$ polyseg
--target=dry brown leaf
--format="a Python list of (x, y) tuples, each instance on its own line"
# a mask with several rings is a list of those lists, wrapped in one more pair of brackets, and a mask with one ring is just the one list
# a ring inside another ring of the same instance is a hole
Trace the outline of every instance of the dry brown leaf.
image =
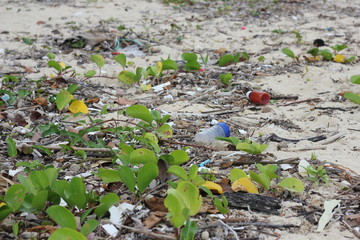
[(163, 218), (160, 218), (156, 216), (153, 214), (152, 213), (149, 217), (144, 220), (143, 224), (149, 229), (150, 229), (163, 220), (161, 219)]
[(152, 211), (168, 212), (168, 210), (164, 205), (164, 200), (163, 198), (153, 197), (146, 200), (145, 201), (147, 207)]
[(100, 101), (99, 98), (92, 98), (85, 101), (87, 103), (98, 103)]
[(28, 124), (24, 117), (22, 115), (18, 114), (17, 114), (14, 119), (14, 121), (18, 126), (22, 126), (23, 127), (27, 125)]
[(228, 50), (225, 48), (220, 48), (216, 50), (214, 50), (214, 53), (219, 54), (223, 54), (227, 52)]
[(33, 122), (37, 120), (42, 116), (41, 113), (40, 113), (37, 111), (31, 111), (29, 116), (31, 121)]
[(33, 99), (32, 102), (37, 104), (41, 106), (47, 106), (48, 104), (48, 102), (46, 98), (44, 97), (40, 97)]
[(55, 226), (45, 225), (39, 225), (41, 226), (37, 226), (29, 228), (26, 229), (27, 232), (33, 232), (46, 233), (44, 232), (51, 234), (59, 228), (53, 227)]

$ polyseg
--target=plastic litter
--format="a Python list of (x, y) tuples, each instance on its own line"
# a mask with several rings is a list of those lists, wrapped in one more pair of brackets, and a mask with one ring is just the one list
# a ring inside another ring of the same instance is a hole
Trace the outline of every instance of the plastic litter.
[(246, 94), (247, 99), (248, 99), (253, 103), (257, 104), (266, 105), (270, 100), (270, 95), (268, 93), (260, 91), (248, 91)]
[(216, 137), (229, 137), (230, 135), (230, 128), (226, 123), (222, 122), (218, 123), (212, 127), (200, 132), (195, 135), (195, 142), (203, 144), (207, 144), (212, 142), (214, 141)]

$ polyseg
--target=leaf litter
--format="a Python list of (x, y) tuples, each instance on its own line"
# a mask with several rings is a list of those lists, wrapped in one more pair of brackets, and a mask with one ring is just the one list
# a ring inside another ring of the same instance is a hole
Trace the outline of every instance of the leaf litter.
[[(203, 203), (204, 209), (193, 218), (199, 223), (195, 239), (230, 239), (237, 238), (274, 239), (323, 237), (316, 230), (326, 203), (335, 199), (341, 203), (330, 215), (331, 220), (324, 232), (337, 238), (359, 236), (356, 214), (359, 210), (359, 169), (355, 162), (358, 155), (357, 125), (359, 118), (358, 106), (344, 101), (338, 92), (358, 88), (348, 85), (347, 79), (356, 74), (357, 61), (343, 66), (344, 58), (357, 53), (358, 36), (354, 32), (355, 24), (344, 27), (333, 22), (334, 26), (320, 25), (316, 21), (328, 21), (327, 11), (333, 11), (336, 19), (343, 15), (349, 18), (355, 17), (360, 8), (346, 6), (346, 2), (321, 4), (317, 1), (306, 3), (302, 1), (270, 2), (182, 1), (181, 5), (165, 5), (159, 1), (144, 4), (163, 12), (156, 19), (149, 9), (142, 15), (138, 13), (140, 25), (130, 17), (124, 22), (119, 18), (99, 13), (110, 6), (119, 8), (120, 4), (98, 2), (75, 5), (45, 1), (25, 4), (22, 11), (36, 12), (39, 7), (57, 9), (71, 9), (72, 15), (56, 16), (57, 22), (38, 19), (46, 23), (35, 26), (43, 34), (34, 34), (34, 31), (18, 32), (7, 29), (1, 32), (4, 42), (0, 52), (1, 62), (1, 144), (3, 148), (1, 160), (2, 197), (13, 182), (18, 181), (14, 174), (27, 174), (25, 169), (40, 169), (49, 164), (61, 169), (60, 177), (70, 179), (76, 176), (83, 176), (87, 189), (103, 195), (110, 192), (116, 193), (123, 204), (128, 203), (133, 210), (120, 212), (124, 219), (111, 226), (111, 211), (100, 222), (106, 232), (96, 231), (87, 237), (94, 239), (102, 239), (112, 236), (122, 239), (139, 239), (175, 237), (177, 233), (166, 216), (164, 205), (166, 174), (138, 202), (123, 183), (105, 183), (92, 173), (101, 168), (112, 168), (114, 156), (107, 146), (116, 147), (122, 142), (110, 133), (86, 132), (81, 138), (95, 142), (92, 147), (76, 146), (80, 139), (70, 143), (72, 135), (64, 132), (75, 133), (98, 125), (90, 119), (102, 119), (110, 128), (129, 123), (117, 113), (136, 103), (172, 116), (173, 137), (158, 144), (175, 150), (188, 145), (190, 161), (183, 168), (211, 159), (206, 165), (213, 173), (202, 173), (214, 181), (227, 178), (231, 169), (239, 166), (246, 172), (255, 170), (254, 163), (286, 163), (292, 167), (287, 170), (278, 169), (278, 175), (299, 177), (306, 185), (306, 190), (299, 195), (291, 192), (263, 191), (261, 197), (269, 197), (270, 205), (281, 200), (281, 208), (272, 209), (271, 214), (266, 214), (265, 198), (254, 209), (243, 203), (230, 202), (230, 213), (223, 215), (209, 202)], [(110, 62), (112, 53), (117, 51), (125, 53), (130, 66), (150, 66), (169, 56), (179, 61), (183, 52), (195, 52), (198, 56), (208, 54), (210, 61), (202, 64), (203, 71), (185, 71), (186, 63), (176, 71), (169, 71), (151, 83), (154, 91), (146, 91), (135, 84), (128, 88), (117, 81), (116, 74), (122, 69)], [(216, 141), (210, 146), (199, 146), (193, 141), (195, 133), (215, 120), (221, 120), (229, 124), (233, 130), (232, 135), (268, 144), (265, 154), (255, 155), (240, 153), (228, 144)], [(344, 55), (336, 55), (335, 61), (293, 62), (280, 53), (282, 48), (291, 47), (298, 53), (310, 49), (313, 40), (320, 37), (334, 45), (338, 43), (348, 44), (351, 50), (345, 50)], [(33, 236), (45, 238), (50, 235), (32, 230), (46, 218), (40, 214), (25, 217), (13, 213), (1, 223), (3, 239), (15, 239), (13, 227), (16, 222), (22, 223), (21, 238)], [(303, 158), (315, 166), (324, 166), (331, 180), (328, 185), (314, 184), (309, 180), (300, 177), (296, 167)], [(261, 89), (279, 98), (265, 106), (253, 105), (245, 97), (246, 91)], [(246, 51), (251, 59), (223, 67), (217, 66), (221, 55)], [(345, 131), (345, 139), (340, 137), (331, 142), (312, 143), (305, 139), (324, 134), (327, 138)], [(87, 79), (71, 73), (65, 74), (67, 64), (80, 72), (93, 69), (100, 75)], [(49, 51), (55, 54), (62, 74), (55, 74), (48, 65)], [(65, 88), (69, 96), (59, 110), (54, 97)], [(221, 84), (219, 76), (230, 72), (233, 76), (231, 85)], [(14, 2), (10, 2), (1, 11), (16, 16)], [(229, 183), (221, 182), (221, 187), (228, 195), (233, 194)], [(135, 4), (120, 8), (125, 13), (133, 8), (140, 12)], [(283, 141), (268, 139), (274, 133), (284, 137)], [(72, 94), (68, 87), (75, 83), (79, 88)], [(27, 162), (33, 166), (16, 166), (16, 162)], [(87, 10), (98, 12), (95, 17), (88, 17)], [(293, 33), (294, 29), (302, 33), (303, 40)], [(246, 178), (245, 188), (255, 185)], [(77, 112), (89, 111), (89, 118)], [(280, 35), (272, 30), (282, 27)], [(337, 108), (345, 109), (340, 117)], [(302, 139), (297, 142), (285, 141), (290, 139)], [(264, 62), (256, 60), (264, 55)], [(29, 149), (34, 144), (42, 147)], [(141, 119), (148, 120), (148, 114)], [(86, 15), (86, 19), (77, 18)]]

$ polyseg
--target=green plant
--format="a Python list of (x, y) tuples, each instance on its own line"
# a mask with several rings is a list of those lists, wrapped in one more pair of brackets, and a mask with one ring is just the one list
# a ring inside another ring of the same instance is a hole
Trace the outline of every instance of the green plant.
[(231, 80), (233, 76), (232, 75), (231, 73), (226, 73), (228, 74), (220, 74), (219, 77), (220, 78), (220, 82), (225, 85), (229, 85), (231, 84)]
[[(360, 95), (356, 93), (352, 92), (346, 92), (344, 95), (345, 98), (355, 103), (360, 105)], [(352, 77), (351, 75), (350, 81), (355, 84), (360, 84), (360, 75), (353, 75)]]
[(292, 31), (290, 32), (294, 34), (296, 38), (296, 42), (297, 44), (301, 44), (302, 42), (302, 36), (299, 32), (295, 31)]
[(197, 60), (197, 55), (194, 53), (183, 53), (181, 56), (181, 57), (185, 62), (185, 70), (188, 71), (198, 71), (200, 68), (201, 67), (198, 61)]
[(235, 146), (237, 150), (243, 151), (248, 153), (257, 155), (262, 153), (267, 147), (267, 145), (265, 144), (259, 144), (246, 138), (242, 140), (239, 139), (235, 137), (218, 137), (215, 139), (226, 141), (231, 143)]
[[(104, 196), (99, 200), (98, 196), (92, 192), (86, 192), (83, 179), (78, 177), (73, 177), (70, 182), (63, 180), (57, 180), (60, 169), (50, 168), (43, 170), (33, 170), (27, 177), (23, 175), (18, 175), (19, 184), (12, 185), (7, 191), (4, 197), (0, 198), (5, 204), (0, 207), (0, 221), (6, 218), (9, 214), (19, 212), (31, 212), (36, 214), (45, 211), (53, 221), (63, 228), (68, 228), (74, 230), (67, 233), (63, 229), (65, 236), (77, 236), (77, 239), (86, 239), (85, 236), (91, 233), (97, 227), (98, 223), (95, 219), (90, 219), (86, 221), (87, 216), (94, 212), (100, 219), (109, 208), (120, 201), (119, 197), (115, 193), (110, 193)], [(83, 210), (79, 212), (81, 214), (80, 219), (82, 226), (80, 233), (76, 231), (76, 222), (73, 213), (68, 209), (59, 205), (61, 199), (65, 201), (68, 208)], [(50, 238), (56, 239), (58, 233), (54, 233)]]
[[(263, 164), (256, 164), (256, 168), (258, 169), (259, 173), (255, 173), (254, 171), (249, 171), (249, 175), (251, 180), (261, 185), (264, 189), (269, 190), (270, 188), (271, 180), (274, 179), (280, 178), (275, 172), (277, 171), (278, 167), (277, 165), (273, 164), (261, 165)], [(278, 185), (280, 187), (292, 192), (301, 192), (304, 190), (304, 186), (302, 182), (298, 179), (291, 177), (289, 178), (285, 178), (280, 181)], [(248, 177), (246, 173), (242, 170), (240, 169), (232, 169), (230, 173), (230, 180), (233, 182), (239, 178)]]
[(24, 43), (29, 46), (29, 51), (31, 55), (33, 45), (36, 40), (37, 39), (26, 38), (28, 37), (22, 37), (22, 39), (23, 43)]
[(295, 54), (291, 49), (287, 48), (283, 48), (282, 51), (284, 54), (291, 58), (296, 62), (299, 63), (299, 56), (296, 56)]
[(250, 58), (248, 54), (249, 53), (243, 52), (235, 54), (234, 55), (228, 54), (223, 55), (219, 60), (219, 66), (224, 67), (222, 66), (226, 66), (232, 64), (236, 65), (239, 62), (249, 61)]
[(202, 55), (201, 54), (200, 58), (205, 67), (205, 69), (209, 60), (209, 56), (207, 53), (205, 57)]
[(326, 170), (323, 166), (316, 167), (312, 165), (311, 165), (306, 168), (305, 168), (307, 173), (309, 176), (307, 179), (315, 183), (315, 184), (319, 184), (321, 182), (328, 184), (330, 180)]

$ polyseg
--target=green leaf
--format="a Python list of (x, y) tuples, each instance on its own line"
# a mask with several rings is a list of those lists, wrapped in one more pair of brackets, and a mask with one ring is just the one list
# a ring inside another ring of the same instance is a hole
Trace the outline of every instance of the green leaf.
[(256, 166), (260, 172), (266, 174), (270, 179), (270, 180), (274, 178), (279, 178), (279, 176), (275, 174), (275, 172), (278, 168), (277, 165), (273, 164), (268, 164), (264, 166), (265, 165), (260, 164), (256, 164)]
[(158, 168), (156, 163), (148, 162), (150, 163), (145, 164), (140, 170), (137, 176), (137, 184), (138, 190), (142, 193), (143, 193), (151, 182), (153, 180), (158, 176)]
[(168, 172), (171, 174), (173, 174), (181, 179), (185, 181), (186, 180), (188, 180), (188, 176), (186, 171), (181, 167), (177, 165), (173, 165), (168, 168)]
[(307, 53), (313, 55), (311, 56), (315, 56), (319, 55), (319, 49), (317, 48), (313, 48), (308, 51), (307, 52)]
[(182, 150), (175, 150), (171, 152), (170, 155), (170, 156), (174, 157), (168, 163), (171, 165), (179, 165), (189, 160), (189, 157), (186, 151)]
[(48, 61), (48, 66), (53, 68), (59, 72), (63, 71), (62, 70), (62, 69), (61, 65), (57, 62), (53, 60), (49, 60), (51, 61)]
[(18, 152), (15, 141), (11, 138), (9, 136), (6, 140), (7, 146), (7, 152), (9, 157), (16, 157), (18, 153)]
[(197, 55), (194, 53), (183, 53), (181, 56), (182, 59), (188, 62), (196, 62), (197, 60)]
[(193, 240), (196, 232), (197, 232), (197, 225), (195, 221), (190, 221), (192, 220), (188, 219), (185, 224), (181, 231), (180, 240)]
[(345, 49), (349, 47), (346, 45), (338, 45), (338, 44), (334, 46), (331, 46), (332, 49), (339, 52), (340, 51), (344, 50)]
[(227, 54), (223, 55), (219, 60), (219, 63), (218, 63), (220, 67), (223, 67), (231, 64), (234, 63), (234, 56), (229, 54)]
[(243, 177), (247, 177), (247, 174), (242, 170), (237, 168), (233, 168), (230, 172), (230, 176), (229, 177), (231, 181), (232, 182), (236, 181), (238, 179)]
[(294, 192), (303, 192), (304, 190), (304, 185), (301, 180), (300, 180), (296, 178), (290, 177), (291, 178), (286, 178), (282, 180), (279, 184), (279, 186), (289, 191)]
[(137, 67), (136, 70), (136, 75), (134, 80), (136, 81), (134, 82), (139, 82), (140, 81), (142, 76), (143, 76), (143, 68), (141, 67)]
[(64, 109), (70, 102), (73, 98), (73, 97), (68, 91), (64, 90), (62, 91), (56, 95), (56, 105), (58, 110), (60, 111)]
[(165, 138), (169, 138), (173, 136), (173, 131), (170, 125), (166, 124), (163, 124), (157, 131), (161, 137)]
[(126, 55), (124, 54), (120, 54), (113, 57), (113, 59), (117, 62), (124, 68), (126, 67), (126, 60), (127, 62), (126, 57)]
[(354, 56), (352, 56), (348, 58), (345, 60), (345, 63), (349, 63), (355, 61), (356, 59), (356, 57)]
[(344, 95), (345, 98), (355, 103), (360, 105), (360, 98), (359, 94), (358, 94), (351, 92), (346, 92)]
[(175, 61), (168, 59), (167, 60), (163, 60), (162, 63), (162, 68), (163, 72), (165, 70), (176, 70), (178, 69), (178, 65)]
[(130, 157), (129, 162), (132, 164), (140, 164), (144, 163), (153, 162), (157, 163), (158, 160), (155, 154), (155, 153), (148, 149), (142, 148), (140, 148), (135, 150), (130, 153)]
[(69, 210), (62, 206), (56, 205), (52, 205), (54, 206), (50, 206), (46, 211), (46, 212), (53, 221), (57, 223), (56, 224), (62, 227), (70, 228), (75, 230), (76, 228), (76, 221), (74, 216)]
[(126, 166), (121, 166), (119, 170), (121, 177), (124, 183), (131, 192), (134, 193), (135, 191), (135, 179), (134, 174), (130, 168)]
[(99, 169), (98, 176), (106, 183), (118, 182), (122, 182), (122, 180), (120, 172), (116, 170), (108, 169)]
[(333, 54), (327, 49), (321, 49), (323, 50), (319, 50), (319, 55), (323, 56), (326, 60), (330, 60), (333, 59)]
[(4, 197), (4, 199), (7, 205), (15, 211), (16, 210), (20, 207), (23, 202), (25, 198), (26, 192), (26, 190), (24, 186), (20, 184), (14, 184), (8, 189)]
[(113, 193), (109, 193), (101, 198), (99, 206), (95, 209), (95, 213), (98, 218), (101, 218), (109, 209), (120, 201), (120, 200), (117, 194)]
[(67, 91), (71, 94), (72, 94), (79, 88), (77, 84), (72, 84), (68, 86)]
[(239, 142), (240, 144), (241, 140), (239, 138), (231, 136), (232, 137), (216, 137), (216, 139), (229, 142), (233, 144), (235, 147)]
[(90, 70), (88, 71), (83, 75), (88, 78), (92, 77), (96, 75), (96, 71), (94, 70)]
[(33, 39), (28, 38), (24, 37), (22, 37), (22, 40), (25, 44), (29, 45), (33, 45), (33, 44), (35, 40)]
[(126, 109), (126, 115), (143, 120), (151, 124), (151, 123), (153, 120), (153, 118), (148, 108), (142, 105), (132, 105)]
[(89, 220), (85, 222), (82, 226), (80, 231), (83, 235), (87, 236), (88, 235), (96, 229), (98, 225), (99, 224), (97, 220), (93, 219), (89, 219)]
[(71, 180), (70, 184), (71, 194), (69, 198), (69, 200), (73, 202), (79, 209), (83, 209), (86, 208), (87, 203), (87, 199), (85, 185), (83, 179), (84, 178), (74, 177)]
[(98, 54), (94, 54), (96, 55), (91, 55), (90, 58), (90, 60), (96, 64), (99, 68), (102, 68), (103, 67), (105, 63), (105, 59), (100, 55)]
[(55, 59), (56, 57), (56, 55), (54, 53), (50, 52), (46, 55), (49, 59)]
[(4, 205), (0, 207), (0, 222), (4, 220), (9, 214), (13, 212), (13, 209), (11, 208), (7, 205)]
[(32, 200), (32, 207), (37, 209), (40, 210), (44, 209), (46, 202), (48, 198), (48, 190), (42, 190), (37, 193)]
[(202, 197), (200, 196), (198, 188), (193, 184), (189, 182), (184, 181), (179, 183), (176, 189), (168, 189), (167, 194), (168, 194), (164, 202), (165, 207), (169, 209), (170, 214), (170, 219), (174, 226), (175, 227), (179, 227), (183, 225), (188, 217), (197, 214), (201, 206), (202, 202)]
[(295, 59), (296, 57), (293, 51), (288, 48), (283, 48), (282, 51), (284, 54), (291, 58)]
[(233, 77), (231, 73), (226, 73), (228, 74), (221, 74), (219, 75), (221, 83), (225, 85), (230, 85), (232, 77)]
[(32, 148), (36, 148), (42, 151), (48, 155), (49, 157), (52, 153), (51, 150), (48, 148), (42, 147), (44, 146), (37, 145), (33, 145)]
[(352, 77), (351, 75), (350, 81), (355, 84), (360, 84), (360, 75), (353, 75)]
[(194, 164), (189, 168), (189, 174), (188, 172), (189, 178), (190, 180), (194, 180), (196, 178), (198, 171), (198, 166)]
[(268, 175), (267, 177), (267, 175), (263, 173), (257, 174), (255, 172), (251, 171), (249, 171), (249, 173), (251, 180), (252, 180), (258, 183), (262, 186), (267, 190), (270, 188), (270, 179)]
[(188, 71), (196, 71), (200, 69), (201, 68), (200, 64), (196, 61), (192, 62), (187, 62), (185, 65), (185, 70)]
[(121, 82), (125, 84), (130, 86), (131, 85), (136, 82), (137, 82), (137, 78), (136, 74), (135, 74), (132, 72), (124, 70), (125, 71), (121, 71), (118, 76), (117, 79)]
[(59, 229), (58, 229), (52, 233), (48, 240), (87, 240), (87, 238), (82, 234), (70, 228), (64, 227)]

